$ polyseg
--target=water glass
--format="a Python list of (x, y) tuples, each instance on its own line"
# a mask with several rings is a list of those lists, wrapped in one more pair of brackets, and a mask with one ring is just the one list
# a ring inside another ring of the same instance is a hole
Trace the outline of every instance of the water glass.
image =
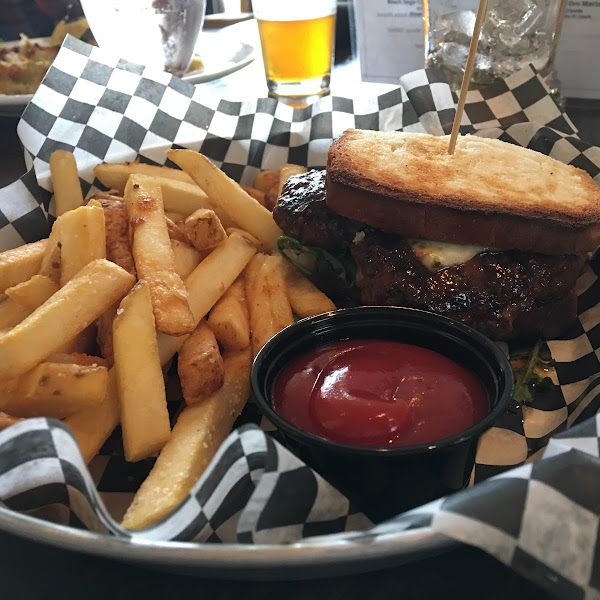
[(335, 38), (336, 0), (304, 0), (300, 2), (285, 0), (253, 0), (252, 5), (258, 24), (269, 96), (289, 98), (301, 101), (329, 93)]
[(109, 49), (117, 53), (122, 57), (141, 64), (156, 67), (180, 76), (186, 73), (193, 55), (199, 33), (202, 28), (205, 12), (206, 0), (81, 0), (81, 4), (91, 30), (100, 47)]
[[(471, 81), (472, 87), (481, 87), (532, 64), (544, 78), (553, 92), (558, 92), (554, 68), (554, 60), (562, 19), (565, 0), (488, 0), (487, 13), (481, 32)], [(445, 70), (451, 89), (460, 89), (478, 5), (478, 0), (423, 0), (425, 31), (426, 65)]]

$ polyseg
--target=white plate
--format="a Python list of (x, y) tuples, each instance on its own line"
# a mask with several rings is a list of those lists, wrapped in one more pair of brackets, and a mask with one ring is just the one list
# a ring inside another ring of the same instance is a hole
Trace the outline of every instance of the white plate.
[(219, 30), (202, 32), (196, 46), (196, 54), (202, 58), (204, 65), (204, 69), (188, 73), (183, 76), (183, 80), (196, 84), (215, 80), (238, 70), (250, 64), (255, 58), (255, 46), (243, 40), (248, 40), (248, 22), (241, 22)]
[(10, 95), (0, 94), (0, 116), (9, 117), (19, 117), (22, 113), (25, 107), (32, 98), (32, 94), (28, 94)]
[[(234, 72), (250, 64), (255, 58), (255, 49), (252, 44), (242, 41), (242, 37), (248, 29), (238, 28), (245, 23), (239, 23), (220, 30), (202, 32), (197, 43), (196, 52), (202, 58), (204, 65), (203, 69), (191, 72), (183, 76), (183, 80), (193, 84), (197, 84), (215, 80)], [(0, 116), (19, 117), (34, 94), (26, 94), (12, 95), (0, 94)], [(33, 41), (46, 46), (50, 38), (34, 38)], [(19, 41), (0, 43), (0, 47), (19, 45)]]

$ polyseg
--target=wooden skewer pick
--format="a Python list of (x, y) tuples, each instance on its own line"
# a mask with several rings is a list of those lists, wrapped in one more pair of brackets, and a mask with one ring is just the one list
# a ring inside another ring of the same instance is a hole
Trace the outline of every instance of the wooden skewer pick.
[(487, 0), (479, 0), (479, 4), (475, 22), (465, 69), (460, 90), (459, 97), (449, 144), (448, 152), (451, 156), (454, 153), (465, 104), (468, 90), (473, 68), (482, 25), (487, 11)]

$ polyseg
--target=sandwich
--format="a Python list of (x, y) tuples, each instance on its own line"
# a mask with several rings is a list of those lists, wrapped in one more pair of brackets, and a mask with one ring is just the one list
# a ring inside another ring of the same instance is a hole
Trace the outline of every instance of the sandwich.
[(326, 171), (314, 170), (287, 180), (273, 215), (286, 236), (279, 241), (286, 257), (304, 270), (307, 265), (295, 256), (303, 252), (317, 256), (316, 265), (333, 264), (332, 273), (342, 274), (362, 304), (407, 306), (432, 311), (466, 323), (494, 339), (560, 335), (576, 315), (575, 283), (591, 254), (600, 245), (600, 188), (586, 172), (531, 150), (497, 140), (470, 136), (459, 137), (454, 155), (448, 155), (448, 138), (413, 133), (348, 130), (329, 149)]

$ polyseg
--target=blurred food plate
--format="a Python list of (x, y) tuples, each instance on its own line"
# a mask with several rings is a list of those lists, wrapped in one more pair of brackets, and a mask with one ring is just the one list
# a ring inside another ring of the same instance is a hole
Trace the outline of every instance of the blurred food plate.
[[(7, 91), (11, 91), (7, 86), (12, 83), (20, 87), (14, 91), (26, 91), (21, 88), (36, 88), (42, 76), (40, 69), (47, 70), (51, 63), (56, 52), (41, 56), (39, 50), (53, 47), (48, 36), (43, 38), (34, 38), (25, 41), (17, 40), (0, 43), (0, 76), (3, 80), (0, 84), (0, 116), (19, 116), (32, 97), (33, 93), (1, 93)], [(4, 54), (2, 50), (15, 48), (21, 50)], [(19, 70), (18, 77), (14, 77), (15, 69)], [(6, 78), (2, 77), (4, 69), (6, 69)]]
[[(196, 84), (215, 80), (234, 72), (250, 64), (255, 58), (255, 45), (242, 40), (247, 37), (247, 28), (239, 28), (246, 23), (241, 23), (215, 31), (205, 31), (200, 35), (196, 49), (196, 56), (189, 72), (182, 78), (186, 81)], [(32, 98), (33, 94), (0, 94), (0, 116), (19, 117)], [(50, 38), (34, 38), (31, 41), (43, 47), (49, 47)], [(20, 40), (0, 43), (0, 49), (20, 45)]]

